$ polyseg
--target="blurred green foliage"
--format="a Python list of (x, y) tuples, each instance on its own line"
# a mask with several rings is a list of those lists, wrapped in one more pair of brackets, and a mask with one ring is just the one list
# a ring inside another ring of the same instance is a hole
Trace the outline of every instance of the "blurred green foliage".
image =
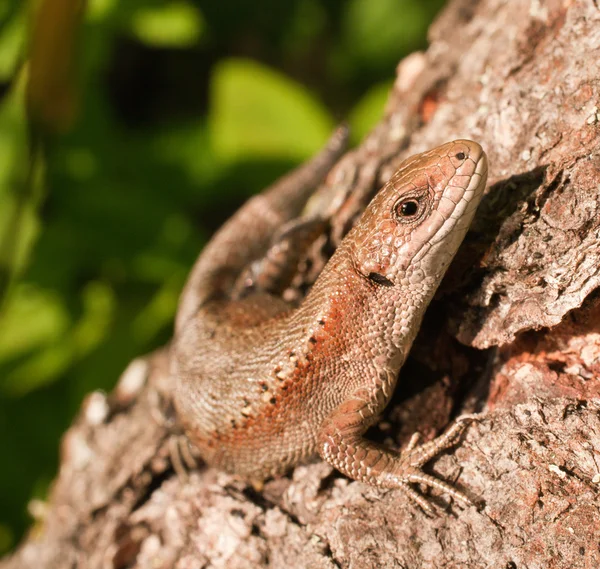
[(318, 150), (338, 121), (348, 117), (357, 141), (379, 118), (400, 57), (425, 46), (425, 30), (444, 0), (264, 0), (250, 3), (243, 0), (88, 0), (76, 46), (78, 116), (67, 134), (44, 137), (43, 153), (33, 146), (24, 101), (32, 11), (40, 2), (1, 0), (0, 5), (0, 270), (10, 286), (0, 316), (0, 447), (4, 456), (0, 476), (0, 552), (12, 548), (30, 522), (25, 505), (32, 497), (44, 498), (57, 465), (59, 439), (75, 414), (84, 395), (94, 389), (110, 390), (128, 361), (168, 341), (178, 296), (187, 272), (206, 239), (245, 198)]

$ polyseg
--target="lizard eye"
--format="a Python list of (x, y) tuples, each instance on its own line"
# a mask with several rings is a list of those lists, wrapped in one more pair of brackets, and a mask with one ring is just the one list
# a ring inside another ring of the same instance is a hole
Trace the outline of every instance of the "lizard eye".
[(466, 157), (465, 153), (464, 152), (460, 152), (455, 155), (455, 157), (456, 159), (461, 161), (465, 159)]
[(401, 199), (394, 205), (394, 212), (397, 220), (401, 222), (413, 222), (420, 218), (424, 212), (426, 200), (421, 196), (416, 196), (408, 196)]
[(398, 212), (402, 217), (412, 217), (417, 213), (418, 209), (418, 202), (415, 200), (408, 200), (403, 202), (399, 205)]

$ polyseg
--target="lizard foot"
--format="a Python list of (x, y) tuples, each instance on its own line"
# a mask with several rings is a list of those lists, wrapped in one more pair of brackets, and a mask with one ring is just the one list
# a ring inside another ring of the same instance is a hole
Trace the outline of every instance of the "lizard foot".
[(188, 471), (197, 468), (198, 464), (190, 448), (190, 444), (188, 438), (184, 435), (175, 435), (169, 438), (168, 444), (169, 454), (173, 468), (178, 478), (183, 482), (187, 481), (188, 477)]
[(435, 509), (429, 500), (413, 488), (412, 484), (419, 484), (426, 487), (436, 489), (449, 495), (455, 500), (465, 506), (474, 505), (473, 501), (465, 494), (448, 483), (425, 473), (421, 469), (423, 465), (455, 443), (462, 434), (470, 422), (478, 419), (479, 415), (472, 414), (461, 416), (440, 436), (426, 443), (418, 444), (419, 434), (414, 434), (394, 465), (384, 477), (382, 486), (399, 488), (428, 515), (435, 515)]

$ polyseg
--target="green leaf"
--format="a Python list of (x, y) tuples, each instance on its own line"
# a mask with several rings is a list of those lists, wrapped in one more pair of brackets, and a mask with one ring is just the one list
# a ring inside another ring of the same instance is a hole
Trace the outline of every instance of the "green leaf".
[(86, 19), (90, 21), (101, 21), (111, 16), (117, 8), (118, 0), (87, 0)]
[(352, 0), (345, 12), (344, 30), (346, 50), (369, 67), (395, 64), (399, 56), (423, 46), (426, 31), (432, 17), (443, 4), (443, 0), (422, 0), (418, 2), (411, 0), (379, 0), (375, 3), (371, 0)]
[(41, 183), (44, 167), (44, 163), (39, 152), (36, 161), (31, 153), (28, 141), (28, 127), (26, 117), (24, 99), (24, 89), (26, 82), (26, 73), (21, 73), (13, 83), (10, 90), (0, 104), (0, 294), (1, 298), (6, 292), (7, 283), (25, 266), (39, 229), (39, 223), (37, 209), (41, 196)]
[(7, 525), (0, 523), (0, 555), (2, 555), (8, 551), (10, 547), (14, 544), (14, 533), (11, 528)]
[(132, 333), (139, 343), (150, 342), (164, 328), (169, 326), (176, 310), (181, 291), (182, 285), (184, 281), (183, 274), (180, 273), (164, 283), (148, 304), (137, 316), (132, 324)]
[(0, 320), (0, 362), (5, 362), (40, 348), (65, 332), (69, 324), (69, 318), (66, 310), (60, 299), (56, 294), (42, 290), (35, 286), (21, 283), (14, 288)]
[(106, 339), (116, 308), (113, 290), (105, 284), (97, 281), (88, 284), (82, 291), (83, 312), (78, 322), (73, 323), (62, 301), (56, 294), (25, 283), (17, 285), (0, 323), (0, 364), (8, 364), (10, 371), (6, 372), (0, 384), (1, 391), (10, 396), (21, 396), (57, 380), (77, 361), (90, 352)]
[(216, 67), (211, 84), (211, 98), (210, 123), (212, 139), (216, 154), (225, 161), (256, 157), (271, 157), (300, 160), (309, 156), (324, 143), (334, 126), (333, 120), (322, 104), (305, 87), (281, 74), (250, 60), (226, 59)]
[(355, 106), (351, 111), (348, 119), (351, 129), (352, 139), (358, 143), (375, 125), (382, 118), (385, 106), (394, 82), (390, 80), (381, 83), (368, 90), (361, 100)]
[[(16, 71), (19, 59), (22, 55), (25, 44), (26, 22), (26, 11), (22, 5), (19, 9), (15, 9), (6, 4), (4, 9), (9, 12), (7, 21), (2, 24), (0, 36), (0, 81), (7, 82), (12, 78)], [(3, 18), (8, 14), (0, 13), (0, 17)]]
[(191, 3), (181, 0), (166, 2), (158, 6), (137, 9), (132, 17), (131, 28), (135, 36), (143, 43), (153, 46), (177, 48), (184, 48), (196, 44), (202, 35), (205, 25), (201, 12)]
[(83, 313), (80, 320), (70, 333), (75, 356), (81, 357), (87, 354), (105, 339), (109, 332), (109, 328), (116, 310), (116, 301), (113, 290), (106, 284), (99, 281), (90, 282), (84, 289), (82, 297), (83, 305)]

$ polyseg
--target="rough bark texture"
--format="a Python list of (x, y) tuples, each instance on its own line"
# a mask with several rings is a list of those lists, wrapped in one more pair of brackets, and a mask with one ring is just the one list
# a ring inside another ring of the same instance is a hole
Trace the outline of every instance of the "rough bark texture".
[(346, 479), (320, 461), (299, 467), (287, 477), (268, 482), (260, 492), (233, 477), (202, 466), (191, 470), (187, 480), (175, 474), (168, 449), (175, 439), (164, 352), (131, 364), (112, 396), (91, 395), (63, 441), (62, 464), (45, 515), (13, 557), (0, 562), (1, 569), (53, 567), (249, 568), (253, 567), (328, 568), (594, 568), (600, 566), (600, 174), (600, 7), (595, 0), (454, 0), (430, 29), (431, 48), (424, 54), (415, 54), (401, 62), (385, 118), (364, 143), (341, 160), (322, 190), (342, 185), (353, 193), (333, 221), (330, 234), (320, 240), (289, 296), (303, 290), (321, 266), (323, 254), (338, 240), (370, 195), (403, 157), (454, 138), (471, 137), (484, 145), (490, 160), (490, 185), (473, 227), (430, 310), (409, 361), (403, 370), (399, 392), (373, 437), (401, 445), (415, 429), (431, 437), (458, 410), (483, 410), (484, 418), (472, 426), (456, 450), (431, 463), (430, 470), (452, 481), (482, 503), (480, 508), (461, 509), (438, 496), (432, 498), (447, 511), (430, 520), (398, 491), (383, 492)]

